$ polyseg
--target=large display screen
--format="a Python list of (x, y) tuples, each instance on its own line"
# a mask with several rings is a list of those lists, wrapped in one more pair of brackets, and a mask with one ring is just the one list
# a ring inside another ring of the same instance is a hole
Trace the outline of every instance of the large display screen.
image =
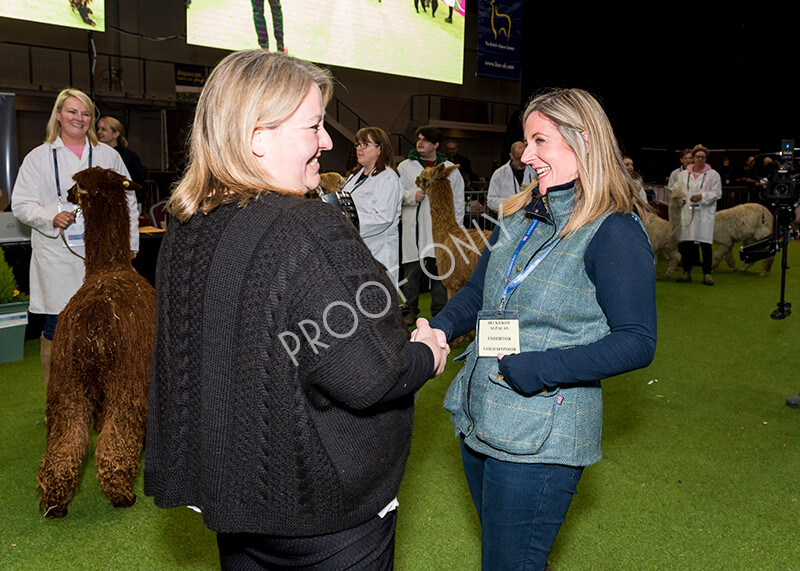
[[(461, 84), (463, 77), (464, 32), (464, 0), (191, 0), (187, 7), (187, 42), (191, 44), (234, 50), (248, 49), (261, 47), (273, 51), (283, 48), (294, 56), (318, 63)], [(283, 46), (279, 45), (282, 30)]]
[(105, 19), (104, 0), (0, 0), (0, 17), (4, 17), (56, 25), (95, 30), (101, 32), (105, 31)]

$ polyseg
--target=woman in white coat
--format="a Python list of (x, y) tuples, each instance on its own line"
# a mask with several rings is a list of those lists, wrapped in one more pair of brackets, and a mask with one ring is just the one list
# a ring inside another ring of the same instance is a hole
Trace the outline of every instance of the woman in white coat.
[(694, 162), (679, 174), (679, 183), (683, 188), (687, 198), (682, 217), (682, 226), (679, 246), (684, 274), (675, 281), (682, 284), (691, 281), (691, 270), (698, 260), (698, 244), (702, 253), (703, 285), (715, 285), (711, 276), (711, 264), (716, 204), (723, 194), (720, 175), (707, 164), (709, 152), (707, 148), (697, 145), (692, 152)]
[[(98, 141), (95, 129), (95, 108), (89, 97), (77, 89), (65, 89), (57, 96), (47, 127), (47, 137), (44, 143), (31, 151), (24, 159), (15, 182), (11, 198), (13, 215), (19, 220), (32, 228), (31, 238), (32, 254), (30, 265), (30, 313), (44, 314), (44, 329), (41, 339), (41, 359), (46, 384), (49, 376), (50, 349), (59, 313), (82, 284), (84, 275), (82, 216), (76, 213), (76, 206), (67, 202), (67, 192), (74, 184), (72, 175), (93, 165), (112, 169), (129, 178), (129, 174), (121, 157), (113, 148)], [(131, 225), (131, 249), (138, 252), (138, 211), (134, 192), (128, 191)]]
[(403, 193), (393, 156), (393, 152), (387, 135), (382, 129), (375, 127), (367, 127), (359, 130), (354, 137), (358, 166), (351, 171), (343, 190), (350, 192), (357, 209), (361, 237), (375, 258), (385, 266), (393, 282), (397, 287), (399, 268), (399, 222), (402, 205)]

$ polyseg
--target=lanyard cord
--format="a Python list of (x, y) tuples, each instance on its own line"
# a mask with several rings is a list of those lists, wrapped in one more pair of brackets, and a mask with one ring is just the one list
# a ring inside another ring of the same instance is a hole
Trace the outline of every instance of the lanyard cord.
[[(52, 148), (53, 156), (56, 188), (58, 196), (59, 204), (61, 204), (62, 200), (62, 193), (60, 183), (58, 163), (57, 156), (57, 148)], [(93, 151), (91, 143), (89, 146), (89, 155), (88, 160), (90, 169), (93, 165)]]
[(521, 283), (545, 258), (555, 247), (560, 242), (560, 238), (556, 239), (545, 251), (526, 267), (524, 271), (517, 275), (514, 279), (509, 281), (515, 263), (523, 247), (538, 225), (539, 219), (534, 219), (529, 226), (516, 248), (509, 262), (505, 278), (505, 284), (500, 303), (500, 309), (504, 309), (505, 303), (509, 296)]

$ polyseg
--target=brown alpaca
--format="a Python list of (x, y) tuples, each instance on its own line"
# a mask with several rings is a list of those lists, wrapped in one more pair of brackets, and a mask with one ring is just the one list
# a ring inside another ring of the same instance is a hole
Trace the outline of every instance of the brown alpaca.
[(85, 220), (85, 276), (83, 284), (60, 314), (53, 342), (51, 370), (46, 402), (47, 436), (46, 448), (37, 477), (37, 488), (42, 490), (40, 508), (48, 518), (63, 518), (79, 480), (81, 466), (90, 446), (89, 422), (98, 433), (95, 452), (97, 475), (101, 489), (114, 507), (129, 507), (136, 501), (131, 486), (137, 473), (145, 432), (155, 325), (155, 293), (151, 284), (134, 270), (131, 263), (129, 210), (125, 190), (133, 190), (139, 187), (112, 170), (95, 167), (78, 172), (73, 178), (78, 183), (68, 192), (68, 200), (82, 209)]
[(311, 198), (318, 198), (322, 195), (342, 190), (345, 186), (346, 180), (342, 175), (337, 172), (327, 172), (323, 173), (320, 173), (320, 184), (314, 189), (308, 192), (307, 196)]
[(416, 179), (416, 184), (419, 189), (426, 193), (430, 201), (432, 229), (438, 273), (450, 299), (468, 280), (492, 232), (488, 230), (483, 231), (475, 228), (464, 228), (456, 221), (452, 190), (449, 178), (450, 174), (458, 165), (447, 167), (443, 163), (437, 166), (425, 168)]
[(681, 218), (686, 199), (684, 192), (681, 188), (676, 188), (670, 192), (668, 208), (668, 220), (665, 220), (653, 212), (644, 223), (654, 254), (654, 260), (657, 264), (660, 255), (669, 260), (666, 275), (671, 276), (681, 259), (678, 247), (681, 231)]
[[(717, 269), (723, 258), (733, 270), (737, 271), (736, 264), (732, 252), (734, 242), (740, 242), (745, 246), (772, 235), (773, 215), (765, 206), (755, 203), (745, 203), (717, 212), (715, 218), (713, 241), (717, 245), (712, 260), (712, 270)], [(770, 271), (775, 256), (764, 259), (762, 272), (758, 275), (763, 276)], [(753, 263), (743, 265), (742, 271), (746, 271)]]

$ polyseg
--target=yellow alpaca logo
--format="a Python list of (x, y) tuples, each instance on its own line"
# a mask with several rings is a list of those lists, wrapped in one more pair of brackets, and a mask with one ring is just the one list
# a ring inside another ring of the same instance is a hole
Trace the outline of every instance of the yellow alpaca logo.
[[(499, 13), (495, 4), (495, 0), (491, 0), (492, 11), (491, 14), (491, 25), (494, 35), (495, 40), (497, 39), (500, 32), (505, 33), (507, 42), (509, 40), (511, 24), (511, 17), (507, 14)], [(498, 19), (498, 24), (496, 27), (495, 20)]]

